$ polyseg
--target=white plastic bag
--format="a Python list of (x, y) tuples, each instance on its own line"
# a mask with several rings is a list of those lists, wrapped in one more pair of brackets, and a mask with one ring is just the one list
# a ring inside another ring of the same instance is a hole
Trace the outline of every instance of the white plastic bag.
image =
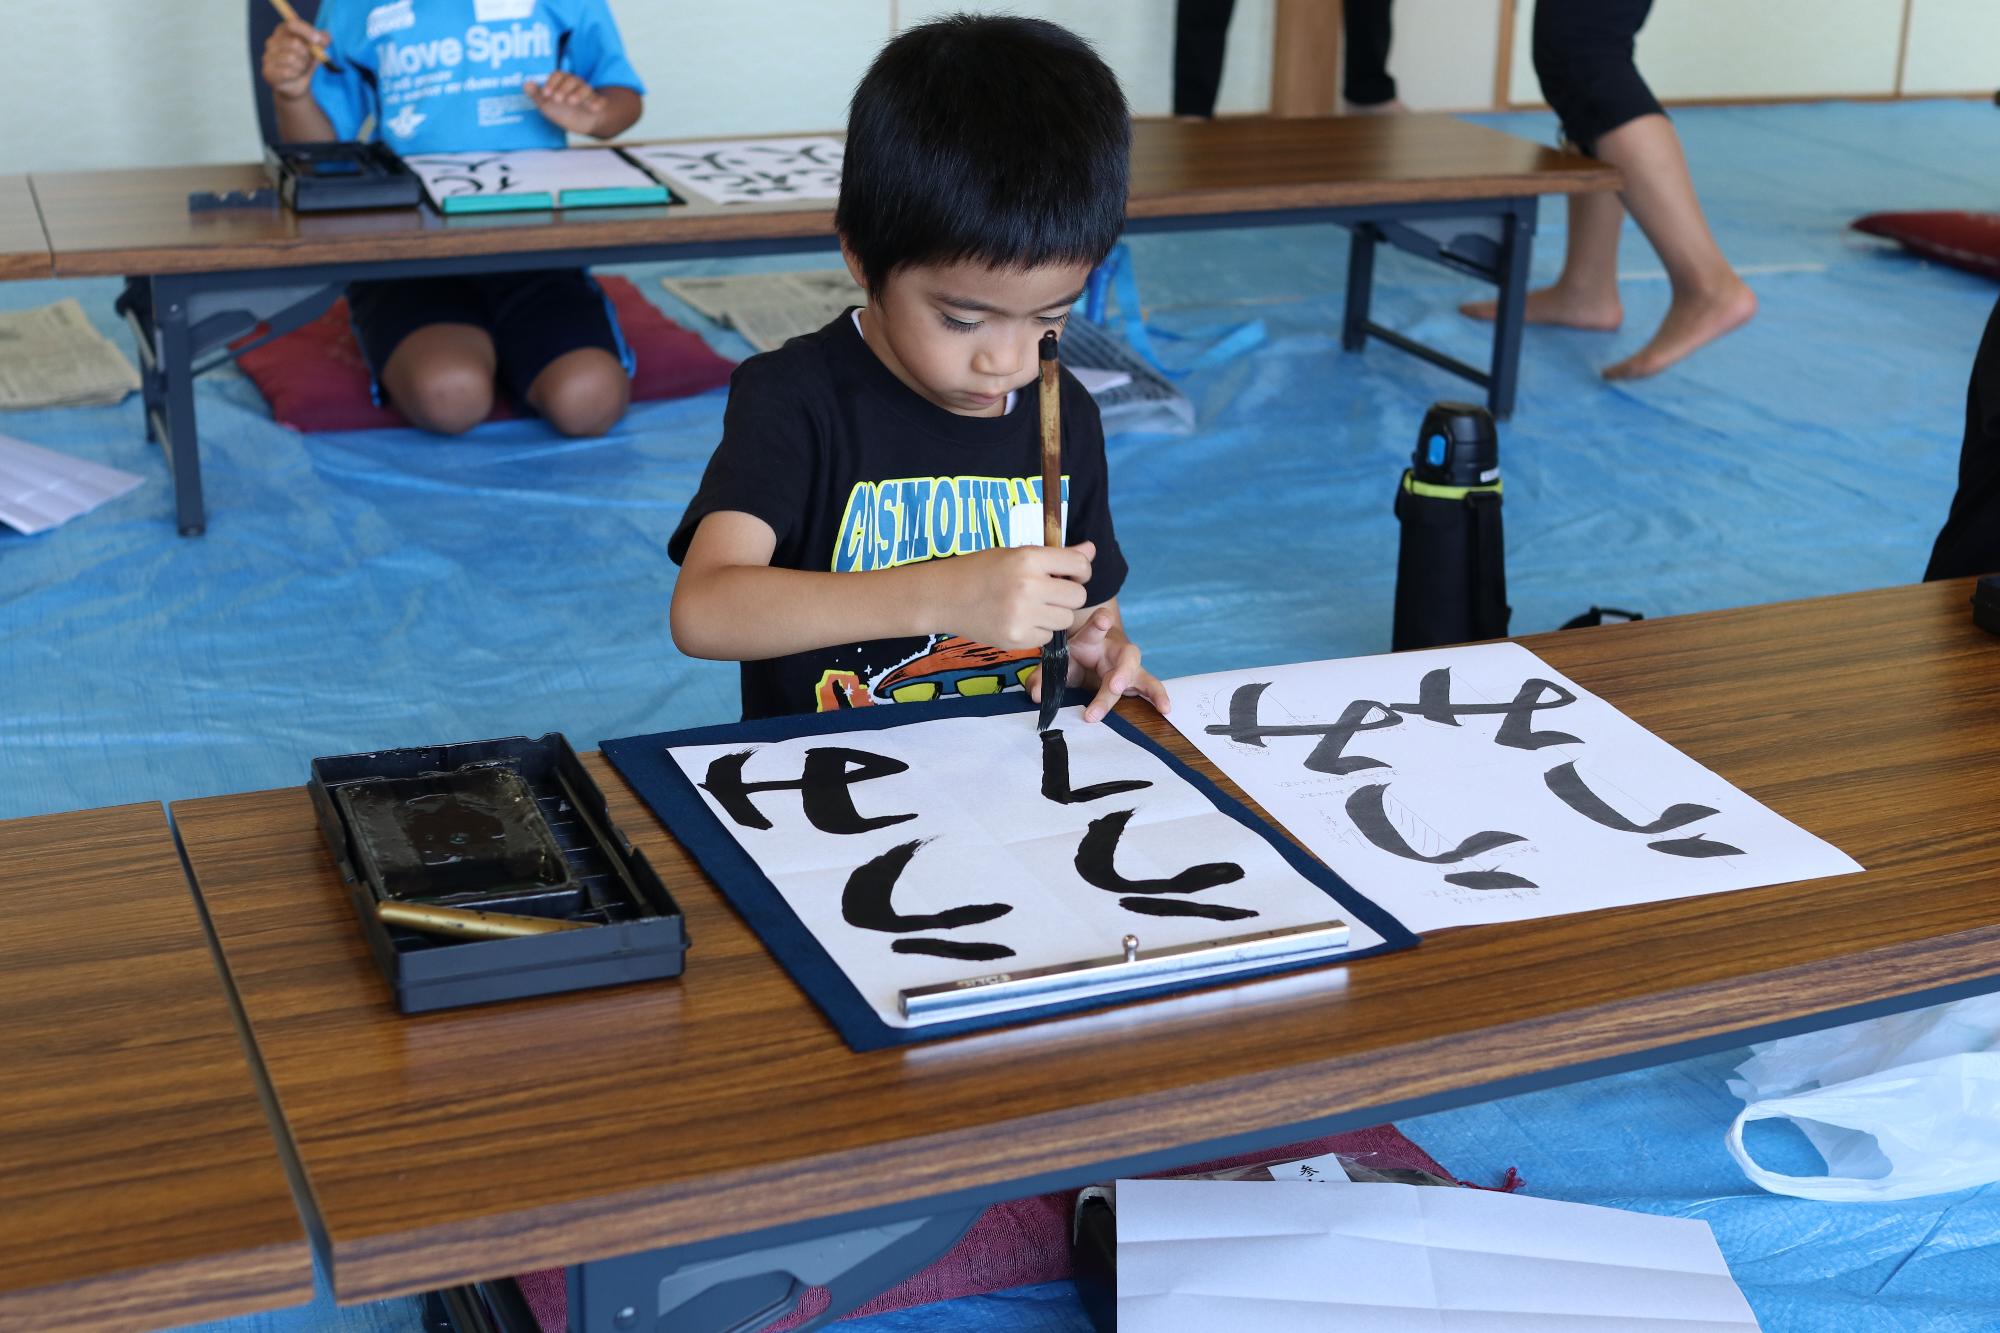
[[(1751, 1182), (1776, 1193), (1827, 1201), (1890, 1201), (1958, 1190), (2000, 1180), (2000, 995), (1992, 995), (1756, 1045), (1728, 1087), (1747, 1103), (1728, 1131), (1726, 1145)], [(1791, 1119), (1826, 1161), (1826, 1177), (1795, 1177), (1774, 1173), (1751, 1159), (1742, 1132), (1750, 1120)]]

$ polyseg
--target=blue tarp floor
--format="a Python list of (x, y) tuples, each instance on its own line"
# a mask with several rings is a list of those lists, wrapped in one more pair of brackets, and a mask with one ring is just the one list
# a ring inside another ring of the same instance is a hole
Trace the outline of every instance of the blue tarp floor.
[[(249, 382), (231, 370), (203, 379), (197, 392), (211, 523), (202, 540), (174, 536), (165, 462), (142, 438), (140, 405), (8, 414), (0, 431), (145, 475), (146, 486), (40, 538), (0, 533), (0, 817), (302, 783), (311, 757), (400, 744), (561, 730), (579, 744), (734, 717), (734, 669), (680, 658), (665, 629), (674, 572), (664, 546), (718, 435), (723, 395), (638, 406), (609, 438), (563, 442), (530, 421), (489, 426), (452, 442), (398, 430), (304, 438), (272, 423)], [(1968, 102), (1684, 110), (1676, 116), (1711, 222), (1763, 305), (1753, 325), (1657, 379), (1610, 386), (1595, 371), (1640, 345), (1664, 311), (1668, 288), (1644, 239), (1627, 227), (1623, 332), (1529, 331), (1518, 415), (1502, 431), (1509, 583), (1517, 633), (1549, 629), (1595, 602), (1664, 615), (1915, 581), (1951, 495), (1969, 361), (1997, 292), (1991, 282), (1913, 260), (1844, 229), (1854, 215), (1885, 208), (1993, 208), (2000, 111)], [(1346, 235), (1330, 227), (1140, 237), (1131, 244), (1151, 320), (1170, 331), (1261, 317), (1271, 336), (1255, 351), (1185, 381), (1202, 423), (1193, 437), (1116, 435), (1109, 448), (1119, 530), (1134, 571), (1123, 598), (1132, 631), (1162, 676), (1387, 649), (1398, 538), (1390, 499), (1424, 406), (1470, 387), (1387, 347), (1347, 356), (1338, 346)], [(1894, 1205), (1819, 1205), (1765, 1195), (1745, 1183), (1720, 1146), (1736, 1105), (1722, 1085), (1734, 1052), (1416, 1119), (1403, 1128), (1459, 1175), (1486, 1181), (1517, 1165), (1534, 1193), (1708, 1219), (1766, 1330), (1969, 1330), (2000, 1325), (2000, 1196), (1990, 1190)], [(1378, 266), (1376, 318), (1477, 362), (1488, 333), (1455, 313), (1467, 283), (1393, 254)], [(856, 1330), (1082, 1330), (1074, 1294), (1059, 1284), (869, 1320)], [(223, 1327), (415, 1330), (414, 1306), (398, 1301), (339, 1313), (320, 1304)], [(811, 256), (633, 270), (652, 298), (736, 357), (749, 348), (665, 295), (659, 274), (823, 265)], [(75, 296), (122, 343), (108, 282), (0, 285), (0, 309)], [(1563, 207), (1546, 204), (1534, 268), (1546, 280), (1561, 264)], [(1551, 118), (1526, 114), (1475, 118), (1547, 141)], [(1769, 1150), (1810, 1172), (1812, 1150), (1794, 1140)]]

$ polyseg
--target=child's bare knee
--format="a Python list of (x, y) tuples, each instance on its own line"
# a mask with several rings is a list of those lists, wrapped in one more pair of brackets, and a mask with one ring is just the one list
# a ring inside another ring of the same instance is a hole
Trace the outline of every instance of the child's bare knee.
[(536, 408), (554, 429), (568, 437), (594, 437), (607, 433), (621, 419), (629, 403), (630, 381), (620, 364), (606, 353), (587, 357), (576, 355), (550, 367), (537, 379), (532, 397)]
[(483, 422), (493, 409), (494, 389), (491, 374), (479, 366), (457, 363), (445, 363), (424, 368), (410, 377), (410, 383), (392, 394), (396, 405), (420, 428), (443, 434), (460, 434)]

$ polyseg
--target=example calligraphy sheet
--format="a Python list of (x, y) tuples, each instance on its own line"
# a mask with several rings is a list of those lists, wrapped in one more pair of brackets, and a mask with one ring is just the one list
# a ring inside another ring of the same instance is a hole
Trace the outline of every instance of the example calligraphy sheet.
[(1858, 872), (1862, 868), (1839, 850), (1777, 814), (1575, 684), (1518, 644), (1501, 643), (1202, 675), (1168, 682), (1176, 706), (1169, 719), (1203, 754), (1344, 879), (1415, 931), (1530, 918)]
[(845, 146), (840, 139), (820, 136), (778, 139), (636, 145), (624, 151), (668, 184), (682, 187), (709, 200), (722, 204), (825, 200), (837, 200)]
[(902, 1029), (917, 1022), (901, 1013), (902, 990), (1119, 955), (1124, 936), (1135, 935), (1147, 950), (1345, 920), (1349, 954), (1380, 945), (1385, 939), (1287, 862), (1265, 834), (1230, 817), (1158, 755), (1109, 726), (1085, 724), (1071, 707), (1057, 732), (1037, 733), (1026, 713), (949, 717), (890, 727), (768, 741), (672, 746), (667, 755), (883, 1022)]

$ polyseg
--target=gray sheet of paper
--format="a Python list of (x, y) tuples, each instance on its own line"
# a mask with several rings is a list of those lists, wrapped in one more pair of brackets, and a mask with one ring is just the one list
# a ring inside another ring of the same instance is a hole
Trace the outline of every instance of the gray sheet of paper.
[(1127, 1180), (1117, 1183), (1117, 1316), (1121, 1333), (1211, 1333), (1220, 1329), (1256, 1329), (1260, 1333), (1410, 1333), (1520, 1333), (1550, 1329), (1658, 1333), (1756, 1333), (1754, 1314), (1731, 1276), (1707, 1223), (1494, 1192), (1381, 1183)]
[(0, 436), (0, 523), (30, 535), (46, 531), (138, 487), (144, 477), (81, 460), (6, 436)]
[(68, 298), (50, 305), (0, 314), (0, 408), (113, 405), (141, 386), (138, 372), (118, 346), (96, 329), (76, 299)]
[(737, 330), (759, 351), (772, 351), (790, 339), (823, 327), (848, 307), (866, 304), (866, 295), (843, 270), (664, 278), (661, 285), (706, 316)]

